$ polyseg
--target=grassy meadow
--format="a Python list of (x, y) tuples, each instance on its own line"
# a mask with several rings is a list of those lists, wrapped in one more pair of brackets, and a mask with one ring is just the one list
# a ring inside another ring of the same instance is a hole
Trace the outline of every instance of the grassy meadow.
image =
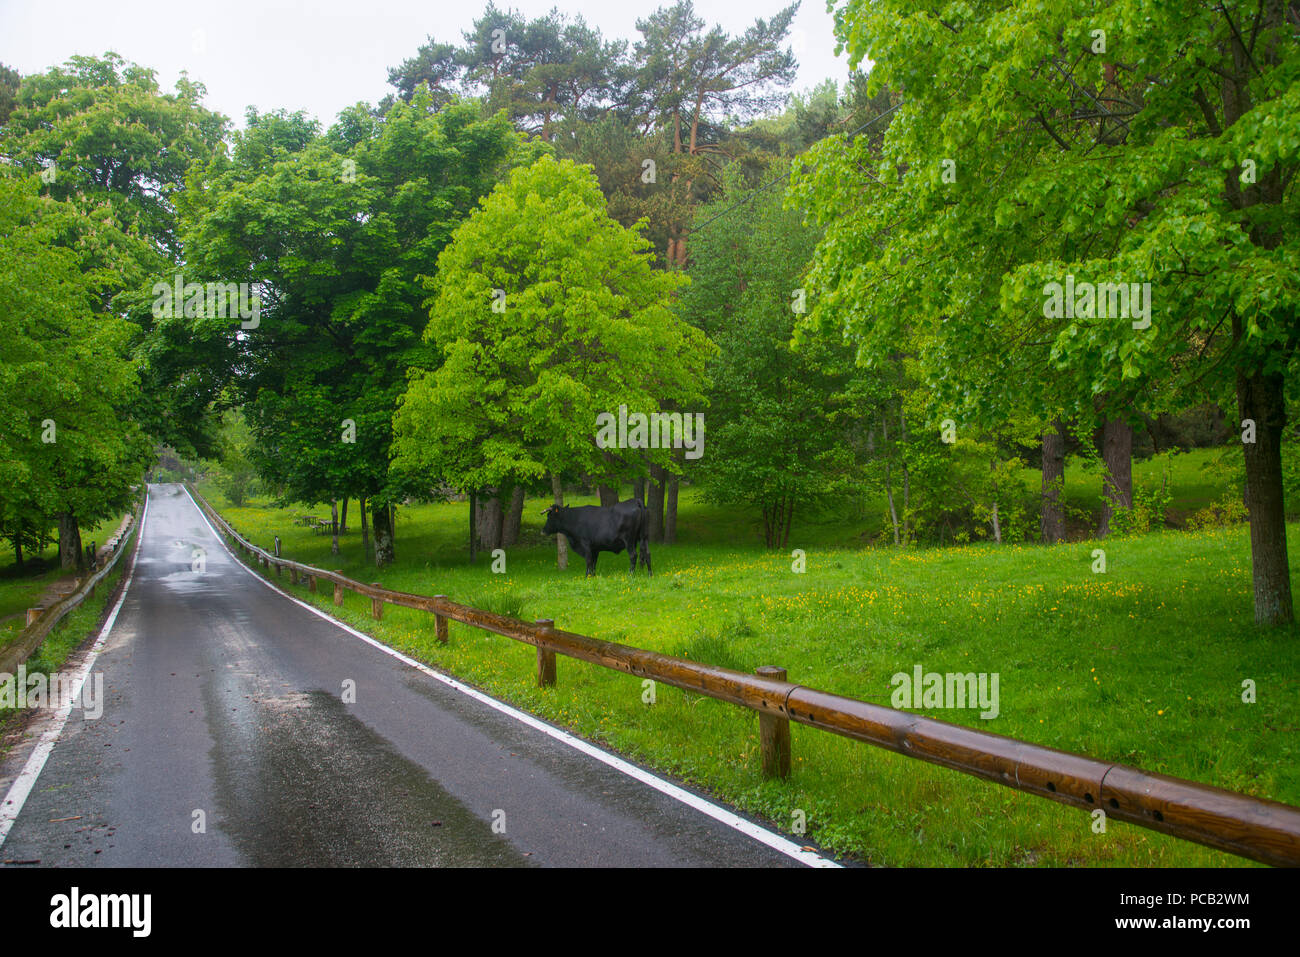
[[(540, 535), (542, 499), (527, 502), (520, 545), (507, 550), (505, 574), (493, 574), (488, 554), (469, 563), (465, 502), (399, 508), (394, 565), (378, 571), (363, 558), (355, 505), (337, 557), (328, 537), (293, 524), (302, 507), (276, 509), (257, 499), (235, 509), (208, 483), (198, 488), (243, 534), (266, 548), (279, 533), (286, 557), (408, 592), (434, 594), (525, 619), (554, 618), (558, 627), (739, 670), (780, 664), (793, 682), (889, 705), (896, 672), (981, 672), (1000, 675), (999, 715), (982, 720), (979, 709), (928, 711), (932, 717), (1284, 802), (1300, 805), (1300, 629), (1260, 631), (1253, 624), (1248, 530), (1244, 525), (1041, 546), (979, 544), (955, 548), (865, 547), (881, 533), (880, 517), (795, 524), (790, 546), (806, 551), (806, 571), (795, 573), (789, 553), (761, 549), (757, 516), (711, 507), (691, 488), (682, 489), (677, 545), (652, 547), (654, 578), (628, 577), (626, 555), (601, 555), (596, 578), (584, 579), (582, 561), (572, 554), (567, 572), (556, 570), (554, 541)], [(729, 802), (788, 834), (802, 811), (807, 839), (850, 859), (878, 865), (991, 866), (1044, 865), (1239, 866), (1250, 862), (1113, 820), (1101, 835), (1079, 811), (801, 726), (792, 725), (794, 771), (787, 782), (766, 781), (759, 772), (755, 714), (665, 685), (647, 705), (637, 678), (560, 657), (557, 688), (537, 689), (533, 648), (454, 623), (448, 647), (435, 643), (433, 616), (389, 605), (381, 622), (370, 618), (368, 599), (348, 593), (343, 609), (299, 586), (299, 594), (394, 647), (579, 734)], [(1221, 498), (1198, 453), (1173, 459), (1174, 516)], [(1067, 469), (1066, 499), (1086, 503), (1098, 478)], [(1164, 462), (1135, 463), (1135, 486), (1162, 473)], [(1245, 680), (1256, 683), (1257, 703), (1241, 701)], [(1105, 549), (1106, 572), (1094, 572), (1094, 548)], [(1291, 527), (1291, 555), (1300, 556), (1300, 526)]]

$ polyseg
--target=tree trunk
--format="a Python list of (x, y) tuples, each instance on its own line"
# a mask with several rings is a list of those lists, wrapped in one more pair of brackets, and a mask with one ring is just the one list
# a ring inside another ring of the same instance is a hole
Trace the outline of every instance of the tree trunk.
[(792, 520), (794, 504), (794, 495), (788, 496), (784, 518), (784, 531), (782, 545), (783, 549), (788, 547), (790, 530), (792, 525)]
[(882, 412), (882, 445), (885, 456), (885, 487), (893, 531), (895, 545), (900, 545), (900, 533), (898, 515), (895, 504), (892, 486), (891, 466), (889, 457), (891, 453), (888, 444), (888, 432), (886, 419)]
[(604, 484), (599, 484), (598, 489), (600, 500), (600, 505), (607, 507), (617, 504), (619, 500), (619, 490)]
[(1002, 540), (999, 519), (997, 501), (992, 503), (991, 517), (991, 521), (994, 539), (997, 544), (1001, 544)]
[(1117, 508), (1128, 508), (1132, 506), (1132, 450), (1133, 428), (1127, 422), (1119, 419), (1107, 419), (1102, 430), (1102, 457), (1105, 468), (1103, 488), (1103, 506), (1098, 536), (1104, 538), (1109, 534), (1111, 520)]
[(346, 534), (347, 528), (347, 520), (349, 500), (346, 495), (342, 500), (338, 531), (341, 534)]
[(16, 562), (16, 566), (20, 569), (23, 565), (24, 560), (21, 539), (21, 535), (16, 535), (12, 540), (15, 552)]
[(367, 513), (367, 500), (365, 496), (359, 496), (359, 508), (361, 520), (361, 532), (363, 548), (363, 561), (369, 561), (371, 557), (370, 540)]
[(337, 499), (332, 500), (332, 548), (331, 552), (334, 556), (339, 554), (339, 532), (340, 528), (339, 521), (339, 512)]
[(909, 519), (910, 497), (910, 476), (907, 464), (906, 445), (907, 437), (905, 416), (902, 405), (902, 400), (900, 399), (899, 417), (900, 421), (900, 468), (902, 475), (903, 511), (902, 519), (904, 537), (910, 538)]
[(1065, 539), (1064, 511), (1061, 500), (1064, 482), (1065, 438), (1061, 422), (1057, 419), (1042, 435), (1042, 500), (1040, 526), (1043, 541), (1048, 544), (1059, 543)]
[(669, 479), (666, 495), (664, 544), (675, 544), (677, 536), (677, 511), (680, 477), (674, 473)]
[(639, 477), (633, 480), (633, 494), (635, 499), (643, 504), (646, 504), (646, 479), (643, 477)]
[[(567, 569), (568, 550), (567, 539), (563, 533), (558, 533), (556, 537), (557, 559), (557, 567), (561, 570)], [(563, 506), (563, 492), (562, 485), (559, 475), (553, 473), (551, 478), (554, 504), (558, 506)]]
[(892, 488), (892, 483), (889, 464), (886, 460), (885, 471), (885, 484), (895, 546), (901, 544), (899, 521)]
[(503, 520), (503, 511), (499, 494), (495, 489), (492, 495), (481, 504), (479, 509), (478, 524), (479, 540), (482, 547), (486, 550), (494, 550), (500, 548), (502, 544)]
[(523, 485), (517, 485), (512, 488), (509, 507), (503, 518), (502, 547), (511, 547), (518, 543), (524, 503), (525, 491)]
[(1258, 624), (1271, 625), (1287, 624), (1294, 620), (1286, 536), (1284, 492), (1282, 475), (1281, 442), (1286, 424), (1284, 393), (1285, 380), (1282, 376), (1248, 375), (1239, 371), (1236, 383), (1240, 420), (1251, 419), (1255, 424), (1255, 443), (1243, 443), (1246, 473), (1246, 499), (1250, 523), (1255, 619)]
[(78, 571), (83, 569), (85, 565), (85, 558), (83, 552), (79, 527), (75, 516), (69, 512), (64, 512), (59, 514), (59, 553), (61, 568), (65, 571)]
[(647, 504), (650, 513), (649, 518), (649, 540), (653, 543), (662, 543), (664, 536), (664, 520), (665, 470), (660, 465), (650, 465), (651, 477), (649, 487), (649, 500)]
[(478, 493), (470, 492), (469, 497), (469, 563), (473, 564), (474, 557), (478, 554)]
[(372, 521), (374, 532), (375, 562), (376, 567), (382, 567), (392, 562), (395, 556), (393, 526), (393, 511), (391, 506), (385, 505), (376, 508), (372, 507)]

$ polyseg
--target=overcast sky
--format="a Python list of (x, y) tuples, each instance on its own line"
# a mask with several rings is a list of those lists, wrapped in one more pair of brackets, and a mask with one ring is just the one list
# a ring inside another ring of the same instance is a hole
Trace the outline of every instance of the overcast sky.
[[(24, 73), (41, 72), (75, 54), (100, 55), (109, 50), (155, 70), (161, 86), (169, 92), (182, 69), (207, 86), (207, 106), (225, 114), (242, 127), (245, 108), (305, 110), (329, 125), (343, 107), (362, 100), (374, 103), (388, 93), (387, 70), (413, 55), (429, 35), (442, 42), (457, 42), (486, 5), (486, 0), (463, 0), (453, 3), (409, 0), (177, 0), (0, 0), (0, 61)], [(808, 89), (829, 77), (842, 84), (847, 74), (847, 59), (834, 57), (832, 23), (823, 0), (802, 0), (789, 40), (801, 67), (794, 91)], [(516, 9), (532, 19), (557, 6), (568, 14), (580, 14), (608, 38), (638, 39), (635, 21), (672, 0), (498, 0), (498, 7)], [(784, 7), (782, 0), (695, 0), (697, 15), (735, 35), (759, 17), (768, 18)]]

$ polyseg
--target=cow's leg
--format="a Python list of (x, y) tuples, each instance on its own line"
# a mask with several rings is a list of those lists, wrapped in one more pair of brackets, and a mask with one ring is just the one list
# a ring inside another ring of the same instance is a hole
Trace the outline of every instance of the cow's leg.
[(637, 552), (635, 543), (632, 543), (628, 548), (630, 567), (629, 574), (634, 575), (636, 569), (637, 559)]
[(648, 576), (652, 577), (652, 572), (650, 554), (648, 546), (648, 538), (642, 538), (639, 544), (641, 557), (641, 561), (646, 571)]
[(593, 549), (587, 558), (587, 566), (586, 577), (590, 577), (594, 576), (596, 568), (596, 561), (599, 553)]

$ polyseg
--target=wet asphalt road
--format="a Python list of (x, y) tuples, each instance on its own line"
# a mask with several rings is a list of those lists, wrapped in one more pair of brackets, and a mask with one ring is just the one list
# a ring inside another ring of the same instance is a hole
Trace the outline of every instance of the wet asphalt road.
[[(0, 859), (36, 861), (51, 866), (800, 866), (797, 861), (390, 657), (257, 582), (223, 548), (179, 485), (154, 485), (150, 497), (135, 573), (117, 622), (93, 669), (104, 674), (105, 710), (96, 721), (76, 707), (0, 852)], [(356, 703), (344, 704), (340, 693), (346, 678), (356, 682)], [(202, 573), (190, 567), (195, 545), (207, 554)]]

